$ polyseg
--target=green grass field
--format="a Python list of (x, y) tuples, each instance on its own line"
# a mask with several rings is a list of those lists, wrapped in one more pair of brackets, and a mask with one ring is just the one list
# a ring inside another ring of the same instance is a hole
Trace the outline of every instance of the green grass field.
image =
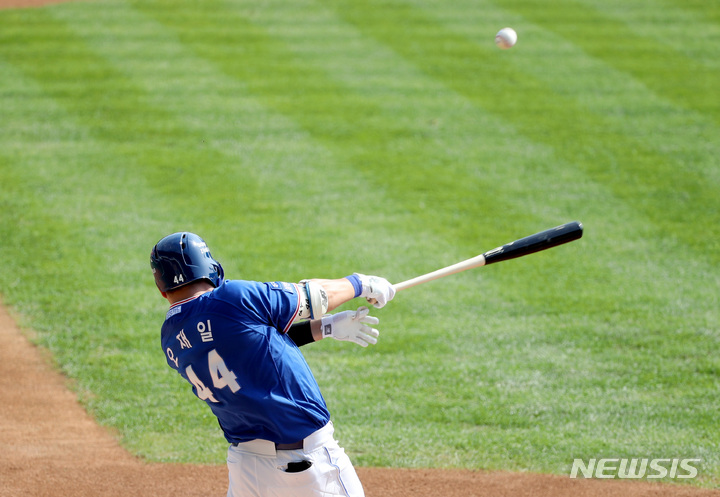
[[(296, 281), (306, 277), (340, 277), (356, 271), (401, 281), (472, 256), (522, 236), (575, 219), (585, 223), (584, 239), (551, 251), (450, 277), (401, 293), (392, 304), (379, 311), (381, 342), (369, 349), (327, 340), (303, 349), (331, 408), (341, 443), (359, 466), (446, 467), (518, 470), (568, 474), (574, 457), (703, 458), (699, 478), (685, 484), (720, 486), (720, 355), (720, 91), (720, 3), (701, 0), (556, 0), (552, 2), (468, 0), (91, 1), (0, 13), (0, 293), (19, 321), (56, 359), (97, 421), (117, 431), (127, 449), (149, 460), (224, 463), (225, 444), (212, 414), (166, 364), (158, 340), (166, 306), (155, 288), (149, 268), (149, 250), (162, 235), (186, 229), (203, 235), (231, 278)], [(512, 25), (520, 33), (517, 47), (503, 52), (492, 44), (496, 30)]]

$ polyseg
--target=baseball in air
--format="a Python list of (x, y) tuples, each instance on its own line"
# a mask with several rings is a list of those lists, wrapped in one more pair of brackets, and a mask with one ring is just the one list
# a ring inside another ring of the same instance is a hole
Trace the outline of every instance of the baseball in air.
[(495, 40), (495, 44), (501, 49), (507, 49), (511, 48), (516, 44), (517, 40), (517, 34), (514, 29), (509, 27), (505, 27), (499, 31), (496, 35)]

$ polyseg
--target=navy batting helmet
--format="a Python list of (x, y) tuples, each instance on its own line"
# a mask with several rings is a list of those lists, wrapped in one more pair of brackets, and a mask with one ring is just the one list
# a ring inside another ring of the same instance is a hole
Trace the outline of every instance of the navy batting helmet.
[(167, 236), (160, 240), (151, 251), (151, 265), (157, 286), (162, 293), (173, 290), (197, 280), (205, 279), (216, 287), (220, 285), (224, 278), (224, 272), (220, 263), (213, 259), (205, 241), (197, 235), (189, 232), (179, 232)]

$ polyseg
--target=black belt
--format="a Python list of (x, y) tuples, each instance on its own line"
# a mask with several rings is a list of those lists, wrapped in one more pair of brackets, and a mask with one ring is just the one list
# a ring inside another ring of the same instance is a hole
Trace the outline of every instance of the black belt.
[[(275, 443), (275, 450), (295, 450), (304, 448), (304, 443), (301, 439), (301, 441), (284, 444)], [(237, 446), (240, 444), (236, 442), (230, 445), (238, 447)]]

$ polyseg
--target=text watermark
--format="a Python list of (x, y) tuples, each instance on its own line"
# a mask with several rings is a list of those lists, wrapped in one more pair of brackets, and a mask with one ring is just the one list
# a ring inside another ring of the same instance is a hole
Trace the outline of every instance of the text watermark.
[(702, 460), (697, 458), (594, 458), (585, 460), (575, 458), (570, 473), (570, 478), (578, 478), (580, 474), (583, 478), (616, 479), (662, 479), (666, 478), (677, 479), (691, 479), (698, 476), (699, 466)]

